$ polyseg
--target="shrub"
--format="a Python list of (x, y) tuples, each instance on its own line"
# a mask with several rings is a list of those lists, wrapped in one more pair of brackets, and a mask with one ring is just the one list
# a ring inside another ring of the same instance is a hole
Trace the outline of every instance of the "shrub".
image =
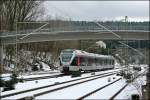
[(14, 85), (17, 83), (18, 83), (17, 75), (18, 74), (14, 73), (11, 75), (11, 79), (7, 81), (5, 81), (3, 85), (4, 87), (4, 91), (13, 90), (14, 89)]
[(13, 90), (14, 88), (14, 86), (15, 82), (14, 84), (12, 80), (8, 80), (10, 81), (5, 81), (5, 84), (4, 91)]
[(1, 77), (0, 79), (0, 87), (4, 87), (5, 83), (5, 82)]
[(32, 67), (32, 71), (38, 71), (38, 67), (36, 65)]

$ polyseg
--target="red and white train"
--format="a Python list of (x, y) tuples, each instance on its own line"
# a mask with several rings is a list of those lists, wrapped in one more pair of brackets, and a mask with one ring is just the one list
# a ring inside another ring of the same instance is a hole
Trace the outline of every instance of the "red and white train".
[(86, 52), (81, 50), (70, 49), (66, 49), (61, 51), (59, 59), (60, 59), (60, 63), (61, 69), (60, 69), (62, 73), (67, 73), (71, 71), (88, 71), (97, 70), (112, 69), (114, 68), (114, 60), (115, 60), (113, 56), (107, 55), (102, 55), (91, 53)]

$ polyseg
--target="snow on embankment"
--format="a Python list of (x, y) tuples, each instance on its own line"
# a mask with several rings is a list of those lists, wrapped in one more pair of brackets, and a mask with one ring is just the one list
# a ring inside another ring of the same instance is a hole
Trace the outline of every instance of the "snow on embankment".
[(40, 62), (42, 66), (42, 69), (45, 71), (50, 71), (51, 70), (50, 67), (51, 66), (49, 66), (43, 62)]

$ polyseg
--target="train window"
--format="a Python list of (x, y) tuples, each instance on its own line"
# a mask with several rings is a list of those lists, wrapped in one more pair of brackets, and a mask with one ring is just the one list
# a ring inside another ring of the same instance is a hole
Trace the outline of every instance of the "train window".
[(67, 49), (69, 50), (63, 50), (62, 53), (66, 53), (70, 54), (73, 53), (73, 50), (71, 50)]
[(102, 65), (102, 59), (98, 58), (98, 61), (99, 65)]
[(108, 64), (112, 65), (112, 59), (110, 59), (110, 63)]
[(87, 58), (87, 66), (91, 65), (90, 64), (90, 58)]
[(96, 65), (96, 63), (95, 58), (91, 58), (93, 59), (93, 61), (92, 65)]
[(112, 58), (110, 61), (110, 65), (112, 65)]
[(109, 65), (109, 59), (106, 59), (106, 65)]
[(114, 65), (114, 60), (112, 60), (112, 65)]
[(104, 59), (101, 59), (101, 65), (104, 65)]
[(110, 65), (110, 59), (106, 59), (107, 61), (107, 65)]
[(105, 59), (103, 59), (103, 65), (105, 65)]
[(100, 58), (98, 58), (98, 61), (99, 65), (102, 65), (102, 59)]
[(82, 66), (86, 66), (87, 64), (87, 58), (85, 57), (80, 57), (80, 65)]
[(95, 61), (94, 62), (94, 58), (91, 58), (91, 65), (93, 65)]
[(104, 59), (104, 65), (106, 65), (106, 59)]
[(106, 59), (106, 65), (109, 65), (109, 59)]
[(106, 59), (106, 65), (109, 65), (109, 59)]
[(87, 58), (88, 60), (88, 66), (92, 66), (94, 61), (94, 58)]
[(88, 66), (91, 66), (93, 62), (93, 59), (92, 58), (88, 58)]
[(104, 60), (103, 63), (104, 61), (103, 65), (106, 65), (106, 60), (104, 58)]
[(73, 59), (71, 65), (73, 66), (77, 66), (77, 57), (73, 57), (75, 58)]
[(98, 61), (98, 58), (95, 58), (95, 62), (97, 66), (100, 65)]
[(112, 66), (113, 64), (113, 60), (111, 58), (110, 63)]
[(105, 61), (104, 63), (104, 59), (102, 59), (102, 65), (104, 65)]
[(107, 59), (105, 59), (105, 65), (107, 65)]

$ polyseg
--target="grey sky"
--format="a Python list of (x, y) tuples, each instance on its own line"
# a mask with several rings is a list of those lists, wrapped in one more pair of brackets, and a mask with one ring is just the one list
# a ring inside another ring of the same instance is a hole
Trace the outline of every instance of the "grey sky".
[(46, 15), (50, 15), (53, 18), (57, 16), (58, 17), (66, 18), (70, 18), (73, 20), (120, 20), (124, 18), (124, 16), (128, 16), (130, 21), (148, 21), (149, 19), (149, 1), (46, 1), (44, 4), (44, 5), (46, 9)]

